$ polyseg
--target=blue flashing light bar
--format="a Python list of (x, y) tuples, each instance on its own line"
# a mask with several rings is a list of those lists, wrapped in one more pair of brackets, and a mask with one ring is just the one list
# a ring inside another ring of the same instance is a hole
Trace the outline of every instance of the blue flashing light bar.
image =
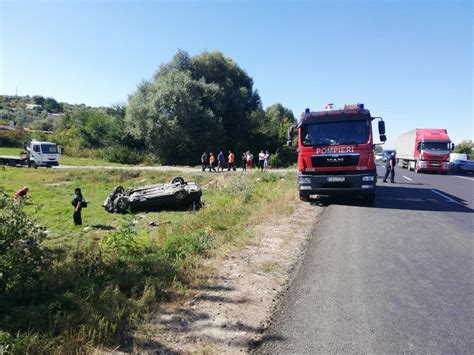
[(305, 111), (305, 113), (310, 113), (310, 109), (308, 108), (306, 108)]
[(364, 104), (362, 103), (363, 104), (359, 104), (359, 109), (364, 110)]

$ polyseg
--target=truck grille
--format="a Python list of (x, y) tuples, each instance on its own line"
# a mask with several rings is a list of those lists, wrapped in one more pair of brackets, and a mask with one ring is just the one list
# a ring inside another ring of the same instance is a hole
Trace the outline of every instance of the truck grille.
[(332, 155), (312, 155), (311, 159), (313, 167), (330, 167), (351, 166), (357, 166), (359, 162), (360, 154), (334, 154)]
[(330, 183), (323, 183), (321, 184), (321, 188), (350, 188), (351, 186), (352, 185), (348, 182), (334, 182)]

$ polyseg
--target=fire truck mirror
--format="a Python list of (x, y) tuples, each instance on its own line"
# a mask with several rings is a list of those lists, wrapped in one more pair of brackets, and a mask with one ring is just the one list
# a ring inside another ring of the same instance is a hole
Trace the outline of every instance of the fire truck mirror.
[(379, 136), (381, 142), (385, 142), (387, 139), (385, 134), (381, 134), (380, 137)]
[(454, 143), (451, 143), (451, 150), (454, 151), (455, 145)]
[[(378, 128), (379, 134), (380, 136), (385, 135), (385, 125), (384, 121), (380, 120), (379, 122), (378, 120)], [(382, 139), (381, 140), (382, 142)]]
[(287, 145), (288, 147), (292, 147), (293, 143), (293, 136), (294, 126), (292, 126), (288, 129), (287, 134)]

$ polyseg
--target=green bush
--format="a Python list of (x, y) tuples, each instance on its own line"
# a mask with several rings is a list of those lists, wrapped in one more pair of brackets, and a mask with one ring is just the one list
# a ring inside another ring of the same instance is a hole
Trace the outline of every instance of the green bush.
[(7, 297), (24, 298), (36, 285), (43, 271), (48, 268), (48, 260), (46, 251), (41, 248), (39, 243), (45, 236), (44, 231), (36, 225), (34, 221), (27, 216), (23, 210), (25, 199), (19, 198), (10, 198), (4, 191), (0, 191), (0, 294), (0, 298)]
[(100, 150), (99, 153), (100, 157), (105, 160), (116, 163), (127, 164), (138, 164), (144, 161), (145, 156), (142, 152), (122, 146), (113, 146), (111, 147), (107, 147)]
[(29, 142), (31, 138), (30, 134), (20, 129), (14, 130), (0, 130), (0, 147), (23, 147)]

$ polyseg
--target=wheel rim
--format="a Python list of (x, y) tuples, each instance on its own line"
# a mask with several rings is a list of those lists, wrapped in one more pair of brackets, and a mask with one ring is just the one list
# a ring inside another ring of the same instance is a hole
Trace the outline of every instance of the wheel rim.
[(184, 200), (187, 196), (187, 192), (184, 189), (176, 191), (175, 196), (176, 199), (179, 200)]

